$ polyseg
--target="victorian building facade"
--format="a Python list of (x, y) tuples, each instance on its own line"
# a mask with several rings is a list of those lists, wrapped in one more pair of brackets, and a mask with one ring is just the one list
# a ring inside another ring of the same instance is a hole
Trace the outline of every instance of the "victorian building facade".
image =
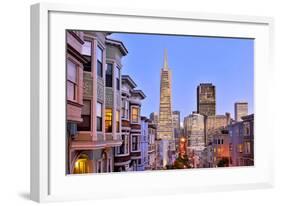
[[(121, 62), (122, 57), (127, 54), (127, 50), (122, 42), (107, 38), (108, 34), (103, 32), (92, 32), (68, 31), (67, 34), (67, 69), (67, 101), (72, 103), (67, 105), (67, 120), (72, 124), (68, 124), (67, 153), (68, 160), (67, 171), (68, 174), (90, 173), (113, 172), (114, 148), (122, 144), (121, 135), (121, 123), (120, 112), (121, 108), (120, 104), (121, 92), (120, 90), (121, 84), (120, 80), (122, 67)], [(70, 117), (80, 109), (80, 116), (73, 127)], [(79, 56), (81, 60), (79, 64), (71, 58), (74, 55)], [(73, 107), (73, 101), (71, 98), (76, 100), (76, 111)]]

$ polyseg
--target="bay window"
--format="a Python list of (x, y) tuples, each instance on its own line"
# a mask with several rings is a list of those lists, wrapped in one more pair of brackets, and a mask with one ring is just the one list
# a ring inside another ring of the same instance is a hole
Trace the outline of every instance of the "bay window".
[(120, 131), (120, 112), (118, 109), (116, 112), (116, 132), (119, 133)]
[(102, 79), (103, 75), (103, 52), (102, 47), (101, 49), (98, 45), (97, 47), (97, 67), (96, 65), (97, 69), (97, 76), (101, 77)]
[(132, 147), (131, 151), (138, 151), (139, 149), (139, 135), (132, 135)]
[(107, 64), (106, 75), (106, 87), (112, 87), (112, 79), (113, 69), (113, 65), (111, 64)]
[(139, 123), (139, 108), (137, 107), (132, 107), (131, 121), (134, 123)]
[(107, 108), (105, 111), (105, 132), (110, 133), (108, 132), (112, 132), (112, 110), (111, 108)]
[(78, 131), (90, 131), (91, 129), (91, 101), (89, 100), (83, 100), (83, 105), (82, 109), (81, 116), (83, 120), (81, 123), (78, 123), (77, 128)]
[(98, 102), (97, 101), (96, 110), (96, 116), (97, 124), (96, 122), (97, 127), (97, 131), (102, 131), (102, 104)]
[(116, 90), (119, 91), (120, 89), (120, 68), (116, 67), (115, 71), (116, 73), (115, 72), (116, 84)]
[(84, 41), (84, 43), (82, 47), (82, 52), (83, 56), (87, 59), (87, 62), (83, 64), (84, 70), (84, 71), (91, 72), (92, 70), (91, 66), (92, 60), (92, 42), (90, 41)]
[(116, 147), (116, 155), (128, 154), (129, 150), (129, 142), (128, 135), (123, 134), (121, 137), (122, 139), (122, 144), (118, 147)]
[(124, 98), (122, 98), (122, 118), (127, 119), (128, 119), (129, 106), (129, 102)]
[(74, 101), (77, 100), (77, 86), (78, 82), (77, 73), (77, 65), (70, 60), (67, 60), (67, 99), (70, 100)]

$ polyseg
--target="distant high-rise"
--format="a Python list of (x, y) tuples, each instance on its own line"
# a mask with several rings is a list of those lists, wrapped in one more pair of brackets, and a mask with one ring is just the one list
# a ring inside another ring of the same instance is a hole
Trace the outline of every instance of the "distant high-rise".
[(155, 125), (156, 123), (156, 127), (157, 126), (159, 118), (159, 116), (157, 112), (152, 112), (150, 115), (150, 119)]
[(169, 68), (168, 69), (167, 53), (165, 49), (164, 59), (164, 63), (163, 67), (161, 71), (160, 94), (159, 118), (158, 123), (157, 139), (169, 140), (173, 140), (173, 127), (172, 116), (172, 112), (171, 87), (171, 72)]
[(242, 121), (242, 118), (241, 117), (248, 115), (248, 103), (246, 102), (236, 102), (234, 106), (235, 108), (235, 121)]
[(212, 116), (216, 115), (216, 97), (215, 86), (210, 83), (201, 83), (197, 88), (197, 112), (200, 114), (208, 116)]
[(204, 116), (195, 112), (184, 118), (184, 122), (185, 132), (187, 137), (189, 141), (188, 147), (193, 149), (197, 151), (199, 150), (203, 150), (205, 145), (205, 120)]
[(173, 111), (172, 117), (173, 119), (173, 123), (174, 135), (175, 139), (179, 138), (180, 134), (180, 111)]

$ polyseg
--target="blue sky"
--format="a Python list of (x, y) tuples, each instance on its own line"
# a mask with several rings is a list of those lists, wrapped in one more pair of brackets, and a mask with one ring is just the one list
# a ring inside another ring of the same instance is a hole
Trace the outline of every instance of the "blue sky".
[(152, 112), (159, 110), (160, 80), (160, 71), (163, 66), (164, 49), (166, 48), (168, 53), (168, 63), (172, 73), (172, 102), (173, 110), (179, 110), (181, 113), (181, 119), (196, 110), (196, 87), (201, 83), (213, 83), (216, 87), (217, 114), (223, 114), (229, 111), (234, 119), (234, 102), (239, 101), (247, 101), (249, 105), (249, 113), (253, 113), (254, 60), (254, 41), (249, 39), (217, 38), (204, 37), (182, 36), (155, 35), (139, 34), (113, 33), (110, 37), (114, 39), (121, 40), (129, 51), (128, 55), (123, 58), (122, 63), (123, 63), (122, 74), (129, 74), (139, 87), (147, 96), (142, 105), (142, 115), (147, 116)]

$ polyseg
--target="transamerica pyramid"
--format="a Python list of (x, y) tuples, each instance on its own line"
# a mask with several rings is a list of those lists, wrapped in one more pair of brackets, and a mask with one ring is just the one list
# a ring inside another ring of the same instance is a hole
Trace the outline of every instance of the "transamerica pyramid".
[(168, 66), (168, 62), (167, 51), (165, 48), (164, 55), (164, 62), (163, 67), (161, 70), (160, 91), (160, 99), (159, 114), (159, 118), (157, 136), (158, 139), (167, 140), (174, 140), (173, 134), (172, 113), (172, 107), (171, 90), (172, 92), (171, 83), (171, 71)]

